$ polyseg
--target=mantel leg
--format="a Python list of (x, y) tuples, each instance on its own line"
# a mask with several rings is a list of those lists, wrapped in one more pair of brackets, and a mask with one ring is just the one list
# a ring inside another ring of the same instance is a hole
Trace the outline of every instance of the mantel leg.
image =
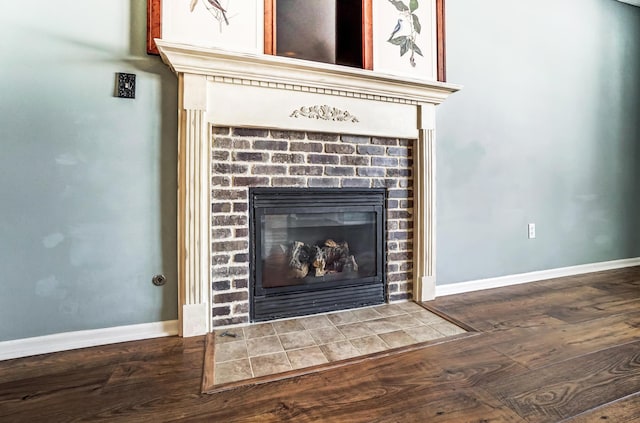
[(193, 92), (194, 84), (199, 89), (194, 92), (201, 93), (206, 92), (206, 78), (189, 75), (179, 77), (180, 89), (178, 159), (178, 278), (179, 334), (185, 337), (201, 335), (209, 332), (211, 324), (210, 289), (211, 256), (210, 249), (211, 220), (210, 213), (210, 163), (211, 139), (206, 118), (206, 97), (188, 97), (184, 93)]
[(424, 105), (419, 107), (419, 135), (414, 146), (414, 246), (414, 285), (413, 292), (415, 301), (427, 301), (435, 298), (435, 249), (436, 199), (435, 186), (435, 105)]

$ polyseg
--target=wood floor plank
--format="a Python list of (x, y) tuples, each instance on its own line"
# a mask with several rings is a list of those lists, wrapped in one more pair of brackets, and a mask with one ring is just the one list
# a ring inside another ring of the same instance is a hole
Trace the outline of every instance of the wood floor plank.
[(64, 373), (49, 375), (46, 379), (46, 383), (42, 380), (32, 378), (0, 384), (0, 421), (17, 422), (30, 421), (39, 414), (34, 414), (34, 410), (41, 410), (41, 416), (57, 416), (58, 421), (69, 421), (75, 412), (64, 402), (66, 398), (91, 395), (100, 390), (110, 375), (110, 369), (100, 368), (72, 374)]
[[(442, 344), (409, 353), (370, 360), (359, 365), (317, 373), (304, 377), (221, 393), (209, 396), (213, 402), (194, 404), (186, 413), (183, 409), (178, 413), (163, 411), (163, 417), (167, 419), (208, 419), (214, 402), (216, 410), (215, 417), (221, 421), (377, 421), (391, 421), (401, 414), (403, 421), (423, 421), (424, 416), (431, 416), (438, 421), (462, 421), (458, 418), (466, 414), (485, 417), (491, 421), (520, 421), (510, 409), (502, 410), (496, 400), (473, 388), (480, 380), (492, 380), (504, 375), (527, 370), (487, 347), (491, 342), (467, 339), (453, 349)], [(137, 416), (142, 422), (158, 413), (157, 407), (163, 404), (147, 404), (148, 408), (137, 408)], [(91, 416), (91, 420), (110, 419), (129, 411), (113, 410), (108, 415)], [(444, 355), (448, 355), (448, 362), (435, 364)]]
[(540, 422), (556, 422), (640, 391), (640, 341), (597, 352), (571, 360), (565, 361), (543, 368), (489, 383), (484, 387), (490, 392), (523, 417)]
[(577, 301), (568, 306), (559, 306), (551, 308), (547, 313), (551, 316), (566, 323), (579, 323), (604, 317), (623, 314), (640, 310), (640, 298), (632, 297), (620, 294), (612, 295), (603, 294), (595, 300), (583, 301)]
[(549, 314), (550, 304), (559, 307), (568, 307), (577, 301), (585, 303), (596, 301), (602, 294), (600, 290), (587, 286), (578, 288), (552, 289), (541, 290), (536, 287), (534, 295), (529, 287), (522, 287), (522, 290), (517, 290), (513, 287), (508, 287), (503, 290), (489, 290), (481, 294), (482, 301), (475, 300), (475, 293), (464, 294), (455, 302), (449, 302), (445, 299), (437, 300), (433, 303), (428, 303), (430, 307), (436, 308), (447, 314), (455, 316), (478, 330), (485, 331), (495, 330), (497, 322), (510, 321), (512, 325), (525, 325), (533, 318), (544, 316), (555, 318)]
[(623, 423), (638, 422), (640, 419), (640, 394), (635, 394), (627, 397), (604, 405), (593, 410), (588, 411), (575, 417), (568, 419), (566, 423), (600, 423), (604, 422)]
[(138, 341), (113, 344), (92, 348), (87, 348), (34, 356), (18, 359), (0, 361), (0, 383), (9, 382), (13, 380), (42, 376), (66, 371), (80, 372), (85, 369), (117, 363), (121, 363), (124, 357), (131, 360), (146, 360), (150, 361), (164, 356), (175, 355), (176, 352), (202, 348), (203, 344), (203, 337), (186, 338), (172, 337), (165, 337)]
[(635, 305), (640, 299), (640, 266), (440, 298), (429, 304), (453, 317), (485, 332), (478, 335), (339, 368), (212, 395), (201, 394), (202, 370), (205, 352), (205, 338), (164, 338), (111, 345), (0, 362), (0, 421), (7, 422), (203, 422), (500, 422), (541, 422), (571, 419), (575, 423), (599, 421), (636, 422), (640, 406), (640, 312)]
[[(579, 324), (561, 326), (524, 328), (511, 331), (507, 334), (496, 335), (496, 342), (492, 347), (516, 361), (532, 369), (539, 368), (554, 363), (581, 356), (588, 353), (628, 343), (640, 339), (640, 329), (629, 322), (631, 318), (625, 315), (615, 315), (613, 316), (589, 321)], [(634, 314), (640, 320), (640, 312)]]

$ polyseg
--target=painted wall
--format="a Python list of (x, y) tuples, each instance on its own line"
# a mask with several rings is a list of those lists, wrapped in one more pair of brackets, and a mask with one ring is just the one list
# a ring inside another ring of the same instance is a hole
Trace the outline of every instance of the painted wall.
[[(437, 284), (442, 284), (640, 256), (640, 54), (640, 8), (611, 0), (541, 0), (537, 1), (485, 0), (481, 1), (447, 1), (447, 68), (449, 81), (464, 85), (464, 89), (439, 107), (438, 122)], [(527, 240), (528, 222), (536, 222), (537, 239)]]
[[(79, 330), (176, 319), (175, 189), (176, 79), (158, 58), (145, 55), (146, 2), (137, 0), (38, 1), (5, 3), (0, 19), (0, 202), (0, 341)], [(448, 80), (466, 86), (438, 109), (438, 283), (442, 284), (585, 263), (640, 256), (640, 118), (640, 9), (612, 0), (542, 0), (535, 2), (488, 0), (447, 2)], [(129, 100), (113, 97), (116, 72), (137, 73), (137, 99)], [(169, 282), (163, 289), (152, 286), (151, 277), (159, 272), (168, 276)], [(538, 238), (526, 240), (526, 223), (537, 223)]]
[[(59, 0), (52, 2), (37, 0), (26, 2), (3, 2), (0, 27), (0, 222), (0, 341), (71, 331), (177, 319), (177, 300), (175, 251), (177, 94), (177, 80), (159, 58), (145, 55), (146, 2), (139, 0)], [(137, 99), (114, 98), (115, 72), (137, 73)], [(170, 282), (159, 289), (150, 283), (153, 275), (164, 272)]]

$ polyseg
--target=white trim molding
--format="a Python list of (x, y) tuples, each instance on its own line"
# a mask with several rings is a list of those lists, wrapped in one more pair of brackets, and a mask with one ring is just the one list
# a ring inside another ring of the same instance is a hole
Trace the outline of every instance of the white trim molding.
[(426, 103), (440, 104), (451, 94), (463, 87), (455, 84), (402, 77), (349, 67), (277, 56), (240, 53), (214, 48), (207, 48), (168, 42), (156, 38), (156, 42), (163, 60), (177, 75), (184, 74), (203, 75), (218, 83), (253, 86), (290, 91), (296, 91), (373, 100), (380, 102), (391, 102), (417, 105)]
[(69, 332), (0, 342), (0, 361), (42, 354), (116, 343), (178, 335), (178, 320), (165, 321), (107, 328)]
[(449, 284), (436, 286), (436, 297), (458, 294), (476, 291), (503, 287), (532, 282), (582, 274), (628, 267), (640, 266), (640, 257), (637, 258), (632, 258), (586, 264), (531, 272), (477, 280)]

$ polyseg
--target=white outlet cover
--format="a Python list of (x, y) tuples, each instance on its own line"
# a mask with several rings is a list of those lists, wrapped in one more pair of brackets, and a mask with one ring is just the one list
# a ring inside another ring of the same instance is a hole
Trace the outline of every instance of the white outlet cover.
[(532, 223), (528, 224), (528, 238), (530, 239), (534, 239), (536, 236), (536, 232), (535, 223)]

